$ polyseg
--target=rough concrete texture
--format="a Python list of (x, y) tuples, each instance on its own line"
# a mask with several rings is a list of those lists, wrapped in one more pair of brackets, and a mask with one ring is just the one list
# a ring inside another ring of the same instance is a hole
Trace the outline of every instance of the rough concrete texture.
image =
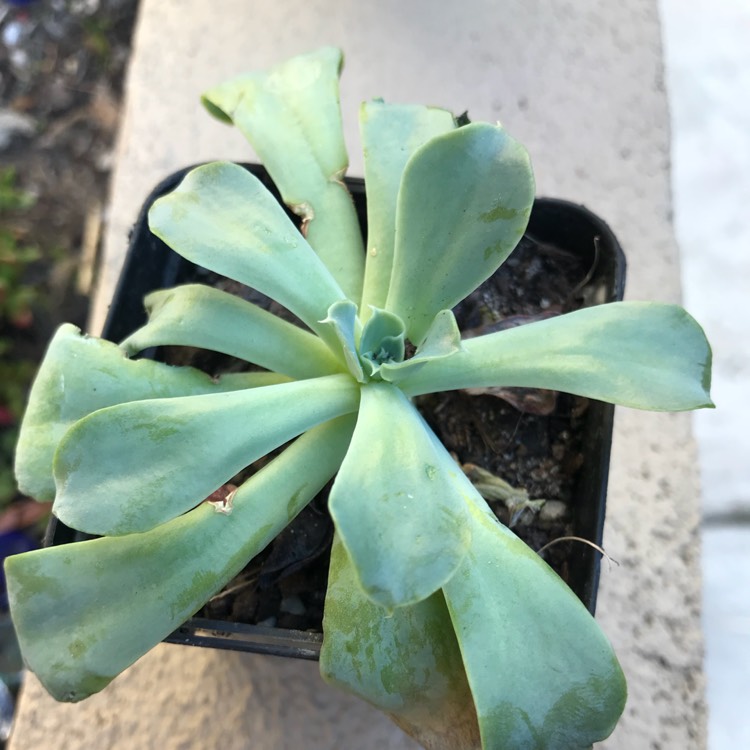
[(685, 299), (705, 326), (714, 350), (714, 399), (718, 409), (695, 414), (696, 434), (700, 443), (703, 480), (703, 514), (712, 520), (731, 522), (733, 515), (750, 518), (750, 466), (746, 460), (750, 447), (747, 426), (750, 416), (747, 388), (750, 377), (750, 338), (748, 334), (747, 294), (750, 289), (750, 219), (747, 212), (750, 199), (750, 99), (744, 94), (750, 90), (750, 5), (744, 0), (661, 0), (668, 27), (665, 37), (672, 107), (674, 178), (675, 226), (681, 249)]
[[(350, 148), (356, 144), (356, 106), (361, 99), (373, 96), (438, 104), (460, 111), (468, 108), (473, 119), (500, 119), (531, 150), (540, 193), (579, 200), (606, 218), (620, 238), (629, 257), (629, 298), (677, 301), (680, 297), (678, 257), (670, 225), (668, 112), (663, 84), (659, 23), (655, 0), (613, 4), (602, 0), (468, 1), (456, 4), (392, 0), (341, 4), (327, 0), (226, 1), (217, 7), (194, 0), (143, 0), (113, 192), (106, 261), (93, 328), (99, 325), (138, 204), (158, 178), (184, 164), (219, 157), (246, 159), (250, 151), (236, 134), (202, 114), (196, 96), (202, 89), (245, 69), (261, 67), (326, 42), (347, 49), (342, 100)], [(688, 417), (620, 411), (617, 418), (605, 545), (620, 565), (604, 573), (599, 609), (600, 621), (614, 643), (629, 679), (631, 697), (621, 724), (602, 747), (611, 750), (639, 748), (694, 750), (705, 747), (697, 528), (698, 510), (695, 452)], [(186, 747), (327, 748), (378, 748), (410, 746), (370, 709), (324, 691), (312, 665), (161, 646), (97, 698), (75, 707), (54, 705), (31, 681), (21, 703), (12, 750), (43, 747), (152, 747), (167, 750)], [(308, 722), (321, 729), (317, 739), (307, 735)], [(311, 712), (323, 703), (326, 715), (313, 719)], [(352, 173), (361, 172), (360, 158), (352, 156)], [(189, 730), (177, 730), (177, 714)]]
[(747, 594), (750, 589), (750, 527), (746, 525), (709, 527), (703, 530), (704, 612), (703, 616), (706, 639), (706, 670), (709, 705), (708, 742), (710, 750), (731, 750), (750, 747), (750, 724), (747, 717), (747, 703), (750, 692), (750, 599)]
[(317, 663), (266, 656), (224, 652), (220, 654), (204, 649), (160, 644), (107, 689), (82, 704), (55, 704), (33, 676), (27, 680), (11, 747), (39, 750), (133, 750), (194, 750), (198, 748), (228, 750), (324, 750), (350, 750), (361, 747), (370, 750), (419, 750), (417, 746), (383, 715), (319, 681)]
[(750, 5), (744, 0), (661, 0), (668, 88), (671, 105), (675, 227), (681, 250), (684, 299), (705, 327), (714, 351), (713, 394), (718, 409), (695, 414), (694, 424), (703, 478), (703, 621), (706, 649), (705, 667), (709, 713), (708, 740), (709, 750), (727, 750), (750, 747), (750, 724), (747, 719), (747, 705), (750, 694), (750, 508), (750, 438), (747, 431), (750, 409), (747, 395), (750, 372), (750, 339), (747, 335), (746, 297), (750, 286), (750, 217), (747, 208), (750, 198), (750, 99), (738, 93), (750, 90)]

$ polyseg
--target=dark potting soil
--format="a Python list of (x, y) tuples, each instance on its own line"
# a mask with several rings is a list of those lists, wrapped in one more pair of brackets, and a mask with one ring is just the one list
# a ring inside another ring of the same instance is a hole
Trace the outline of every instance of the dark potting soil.
[[(478, 470), (484, 483), (496, 477), (508, 483), (522, 497), (548, 501), (539, 512), (484, 495), (496, 515), (534, 550), (571, 534), (576, 501), (573, 490), (582, 459), (580, 449), (583, 420), (588, 404), (585, 398), (545, 391), (515, 388), (445, 392), (421, 397), (415, 401), (426, 420), (473, 481)], [(333, 526), (326, 509), (328, 486), (280, 535), (197, 613), (198, 617), (300, 630), (321, 631)], [(560, 249), (525, 238), (497, 273), (454, 309), (464, 336), (479, 335), (580, 309), (587, 294), (586, 282), (591, 272), (578, 257)], [(246, 364), (222, 355), (180, 347), (165, 347), (162, 358), (173, 364), (190, 364), (213, 374), (247, 368)], [(200, 269), (197, 280), (246, 297), (288, 317), (288, 313), (254, 291)], [(543, 552), (545, 558), (562, 577), (567, 578), (565, 562), (570, 542), (559, 542)], [(266, 456), (230, 482), (237, 486), (271, 459)]]

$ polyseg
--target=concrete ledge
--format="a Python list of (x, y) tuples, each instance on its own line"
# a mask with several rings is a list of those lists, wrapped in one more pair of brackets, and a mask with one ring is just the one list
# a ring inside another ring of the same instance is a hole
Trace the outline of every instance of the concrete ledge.
[[(460, 111), (468, 108), (473, 119), (499, 119), (529, 147), (535, 165), (539, 193), (577, 200), (604, 216), (621, 239), (629, 260), (628, 297), (674, 301), (680, 298), (678, 258), (670, 224), (668, 115), (663, 83), (659, 24), (655, 0), (613, 4), (591, 0), (494, 3), (486, 0), (441, 5), (428, 0), (337, 3), (327, 0), (226, 1), (217, 6), (193, 0), (142, 0), (113, 192), (105, 262), (92, 327), (99, 328), (139, 203), (161, 177), (180, 166), (213, 158), (247, 159), (250, 151), (239, 136), (201, 113), (196, 97), (205, 88), (243, 70), (267, 66), (287, 56), (329, 42), (347, 50), (342, 100), (354, 174), (361, 173), (355, 132), (358, 101), (372, 97), (439, 104)], [(705, 746), (697, 527), (698, 511), (695, 453), (688, 417), (619, 411), (617, 419), (605, 546), (622, 565), (604, 573), (599, 613), (627, 672), (631, 697), (622, 723), (603, 747), (613, 750), (647, 748), (698, 750)], [(323, 688), (313, 665), (161, 646), (100, 695), (78, 706), (55, 706), (30, 679), (21, 703), (12, 748), (150, 747), (166, 750), (189, 747), (330, 748), (407, 748), (411, 744), (375, 712)]]
[(250, 746), (259, 750), (349, 750), (353, 748), (377, 748), (381, 750), (419, 750), (417, 746), (381, 713), (352, 697), (343, 695), (321, 682), (316, 663), (162, 644), (145, 656), (104, 691), (81, 704), (55, 704), (33, 675), (27, 680), (11, 747), (39, 750), (131, 750), (191, 750), (196, 749), (247, 750)]

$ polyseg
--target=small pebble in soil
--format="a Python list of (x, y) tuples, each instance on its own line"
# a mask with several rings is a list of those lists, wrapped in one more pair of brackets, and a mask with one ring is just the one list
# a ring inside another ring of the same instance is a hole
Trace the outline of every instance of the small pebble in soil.
[(538, 521), (540, 525), (545, 526), (556, 524), (566, 519), (568, 515), (568, 507), (566, 503), (558, 500), (548, 500), (540, 510), (538, 516)]

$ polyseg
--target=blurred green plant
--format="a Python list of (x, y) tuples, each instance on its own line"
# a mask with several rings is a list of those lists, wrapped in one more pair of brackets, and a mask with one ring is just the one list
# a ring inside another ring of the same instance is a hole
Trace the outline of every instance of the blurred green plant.
[(33, 195), (17, 186), (16, 168), (8, 167), (0, 170), (0, 331), (5, 331), (8, 327), (17, 328), (25, 328), (31, 323), (31, 307), (36, 295), (35, 289), (25, 281), (28, 265), (40, 259), (40, 253), (38, 248), (23, 241), (21, 234), (9, 221), (9, 215), (30, 208), (36, 202)]
[(84, 34), (83, 43), (87, 50), (95, 56), (98, 62), (106, 65), (112, 53), (112, 47), (110, 39), (113, 25), (110, 19), (103, 17), (92, 16), (82, 21), (82, 26)]
[(17, 186), (17, 174), (14, 167), (6, 167), (0, 169), (0, 212), (21, 210), (32, 207), (35, 202), (35, 197), (30, 193), (22, 189)]
[(22, 414), (26, 394), (36, 367), (34, 362), (17, 358), (12, 332), (29, 327), (33, 319), (32, 308), (37, 298), (37, 290), (26, 281), (29, 265), (40, 259), (40, 250), (35, 246), (24, 242), (21, 233), (12, 224), (13, 215), (31, 208), (35, 202), (35, 196), (18, 186), (18, 179), (15, 167), (0, 168), (0, 508), (5, 505), (16, 495), (15, 482), (12, 470), (12, 458), (17, 431), (13, 427)]

